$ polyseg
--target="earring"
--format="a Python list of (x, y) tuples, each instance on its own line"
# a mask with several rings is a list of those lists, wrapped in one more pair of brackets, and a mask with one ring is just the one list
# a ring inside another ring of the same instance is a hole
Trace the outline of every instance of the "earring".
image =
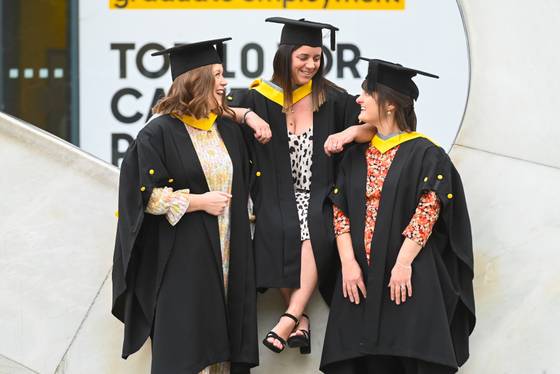
[(391, 111), (387, 111), (387, 115), (389, 116), (393, 113)]

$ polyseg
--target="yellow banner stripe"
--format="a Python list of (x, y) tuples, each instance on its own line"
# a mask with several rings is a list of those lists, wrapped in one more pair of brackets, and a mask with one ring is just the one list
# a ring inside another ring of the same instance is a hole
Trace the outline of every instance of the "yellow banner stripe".
[(405, 0), (109, 0), (109, 8), (115, 10), (153, 9), (153, 10), (164, 9), (288, 9), (311, 10), (325, 9), (328, 10), (405, 10)]

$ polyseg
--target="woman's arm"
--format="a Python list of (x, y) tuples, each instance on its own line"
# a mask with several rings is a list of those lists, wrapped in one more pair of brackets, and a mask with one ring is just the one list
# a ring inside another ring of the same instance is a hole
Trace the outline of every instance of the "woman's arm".
[(391, 298), (398, 306), (401, 302), (405, 302), (407, 297), (412, 297), (412, 285), (411, 281), (412, 271), (412, 263), (426, 243), (439, 216), (441, 205), (434, 191), (429, 191), (422, 195), (414, 214), (409, 224), (403, 232), (405, 238), (401, 247), (395, 264), (391, 272), (391, 278), (389, 284)]
[(230, 107), (230, 109), (234, 112), (234, 116), (231, 115), (231, 113), (225, 111), (223, 112), (223, 116), (232, 120), (239, 124), (243, 124), (244, 122), (243, 117), (245, 113), (245, 112), (249, 110), (248, 108), (238, 107)]
[(373, 138), (376, 133), (376, 129), (374, 125), (366, 123), (352, 126), (343, 131), (350, 131), (350, 134), (353, 135), (353, 141), (359, 143), (365, 143), (369, 142)]
[(342, 267), (342, 289), (344, 298), (349, 298), (350, 302), (360, 304), (360, 296), (358, 290), (362, 291), (363, 298), (367, 297), (367, 291), (363, 279), (363, 275), (360, 267), (355, 258), (352, 243), (350, 231), (350, 224), (349, 220), (340, 209), (333, 205), (334, 221), (334, 227), (338, 251)]
[(188, 210), (190, 202), (189, 189), (183, 190), (173, 191), (173, 189), (168, 187), (163, 188), (153, 188), (152, 192), (145, 210), (146, 213), (154, 215), (165, 215), (169, 223), (174, 227), (177, 223)]
[(218, 216), (223, 214), (231, 199), (232, 195), (228, 193), (220, 191), (212, 191), (201, 194), (190, 194), (190, 203), (187, 212), (193, 212), (202, 210), (206, 212), (211, 215)]
[(239, 124), (247, 124), (254, 132), (254, 136), (261, 144), (265, 144), (269, 142), (272, 136), (271, 130), (269, 124), (266, 122), (251, 109), (250, 108), (234, 107), (229, 107), (234, 111), (235, 115), (233, 118), (229, 113), (224, 112), (224, 116), (225, 116), (233, 120)]
[(169, 223), (174, 227), (185, 213), (194, 212), (203, 210), (210, 214), (217, 216), (223, 214), (231, 198), (230, 194), (219, 191), (213, 191), (201, 194), (191, 194), (188, 189), (174, 191), (168, 187), (163, 188), (154, 188), (147, 205), (145, 212), (153, 215), (165, 215)]
[(368, 124), (357, 125), (351, 126), (340, 132), (329, 136), (324, 144), (324, 150), (327, 155), (335, 154), (341, 152), (346, 144), (353, 142), (362, 143), (368, 142), (372, 139), (376, 132), (375, 126)]

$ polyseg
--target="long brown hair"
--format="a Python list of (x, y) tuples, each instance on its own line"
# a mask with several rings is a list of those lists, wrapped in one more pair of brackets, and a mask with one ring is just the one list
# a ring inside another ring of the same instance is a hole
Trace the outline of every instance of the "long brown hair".
[(400, 130), (409, 132), (416, 130), (417, 123), (417, 119), (414, 108), (414, 102), (412, 97), (403, 94), (383, 84), (377, 83), (375, 90), (370, 92), (367, 87), (367, 82), (365, 79), (361, 86), (364, 91), (371, 95), (375, 95), (379, 113), (382, 118), (386, 118), (386, 109), (387, 104), (391, 104), (395, 106), (394, 113), (396, 122)]
[[(292, 92), (295, 88), (292, 82), (291, 72), (292, 66), (292, 53), (303, 45), (280, 45), (274, 57), (273, 64), (273, 74), (271, 80), (283, 89), (284, 95), (284, 101), (283, 112), (292, 106), (293, 102)], [(342, 92), (344, 92), (344, 90), (328, 80), (324, 76), (324, 56), (322, 52), (319, 68), (313, 78), (312, 94), (313, 112), (318, 111), (327, 99), (327, 88), (330, 87)]]
[(212, 65), (206, 65), (186, 72), (178, 76), (173, 82), (166, 96), (162, 97), (152, 109), (152, 113), (166, 114), (175, 113), (181, 115), (189, 115), (199, 119), (208, 117), (212, 111), (220, 117), (225, 111), (235, 117), (234, 111), (228, 106), (224, 96), (219, 104), (214, 96), (215, 79)]

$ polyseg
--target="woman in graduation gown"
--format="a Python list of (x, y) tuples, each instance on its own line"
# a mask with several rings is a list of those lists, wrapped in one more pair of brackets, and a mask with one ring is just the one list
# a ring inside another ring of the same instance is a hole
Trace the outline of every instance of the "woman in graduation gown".
[(322, 29), (329, 29), (331, 33), (331, 48), (334, 49), (335, 27), (327, 24), (275, 17), (265, 21), (284, 24), (279, 48), (274, 59), (274, 71), (271, 81), (260, 79), (253, 83), (242, 105), (248, 109), (243, 117), (253, 116), (253, 111), (271, 126), (272, 138), (268, 144), (259, 144), (250, 133), (246, 138), (250, 144), (252, 165), (252, 196), (256, 218), (254, 241), (258, 288), (279, 288), (287, 308), (277, 324), (263, 340), (263, 344), (275, 352), (281, 352), (286, 346), (299, 347), (302, 353), (311, 353), (309, 319), (303, 312), (319, 280), (320, 289), (327, 303), (332, 292), (332, 283), (326, 283), (337, 262), (332, 224), (332, 211), (327, 197), (334, 181), (337, 156), (329, 157), (324, 152), (324, 145), (331, 149), (341, 148), (342, 144), (328, 144), (329, 136), (347, 129), (347, 138), (368, 141), (373, 134), (373, 127), (356, 126), (346, 129), (351, 125), (357, 124), (358, 107), (354, 98), (325, 78), (322, 48)]
[(113, 267), (113, 314), (125, 324), (123, 359), (137, 351), (150, 335), (152, 342), (152, 374), (195, 373), (211, 374), (234, 373), (248, 373), (250, 368), (258, 364), (254, 267), (247, 208), (248, 198), (249, 167), (246, 147), (239, 125), (219, 116), (229, 109), (223, 98), (225, 85), (220, 49), (227, 38), (179, 46), (155, 54), (169, 54), (173, 81), (169, 93), (154, 106), (155, 117), (140, 132), (122, 162), (119, 191), (119, 217)]
[(415, 130), (414, 100), (418, 97), (418, 89), (411, 78), (417, 74), (436, 76), (379, 60), (371, 60), (367, 77), (362, 86), (363, 92), (357, 101), (361, 106), (360, 119), (377, 127), (378, 132), (368, 144), (354, 146), (347, 151), (341, 163), (336, 185), (330, 195), (334, 205), (334, 223), (338, 249), (342, 265), (336, 283), (326, 333), (320, 370), (329, 374), (349, 373), (404, 374), (453, 374), (468, 358), (468, 338), (475, 325), (473, 286), (473, 259), (470, 223), (460, 177), (444, 150)]

